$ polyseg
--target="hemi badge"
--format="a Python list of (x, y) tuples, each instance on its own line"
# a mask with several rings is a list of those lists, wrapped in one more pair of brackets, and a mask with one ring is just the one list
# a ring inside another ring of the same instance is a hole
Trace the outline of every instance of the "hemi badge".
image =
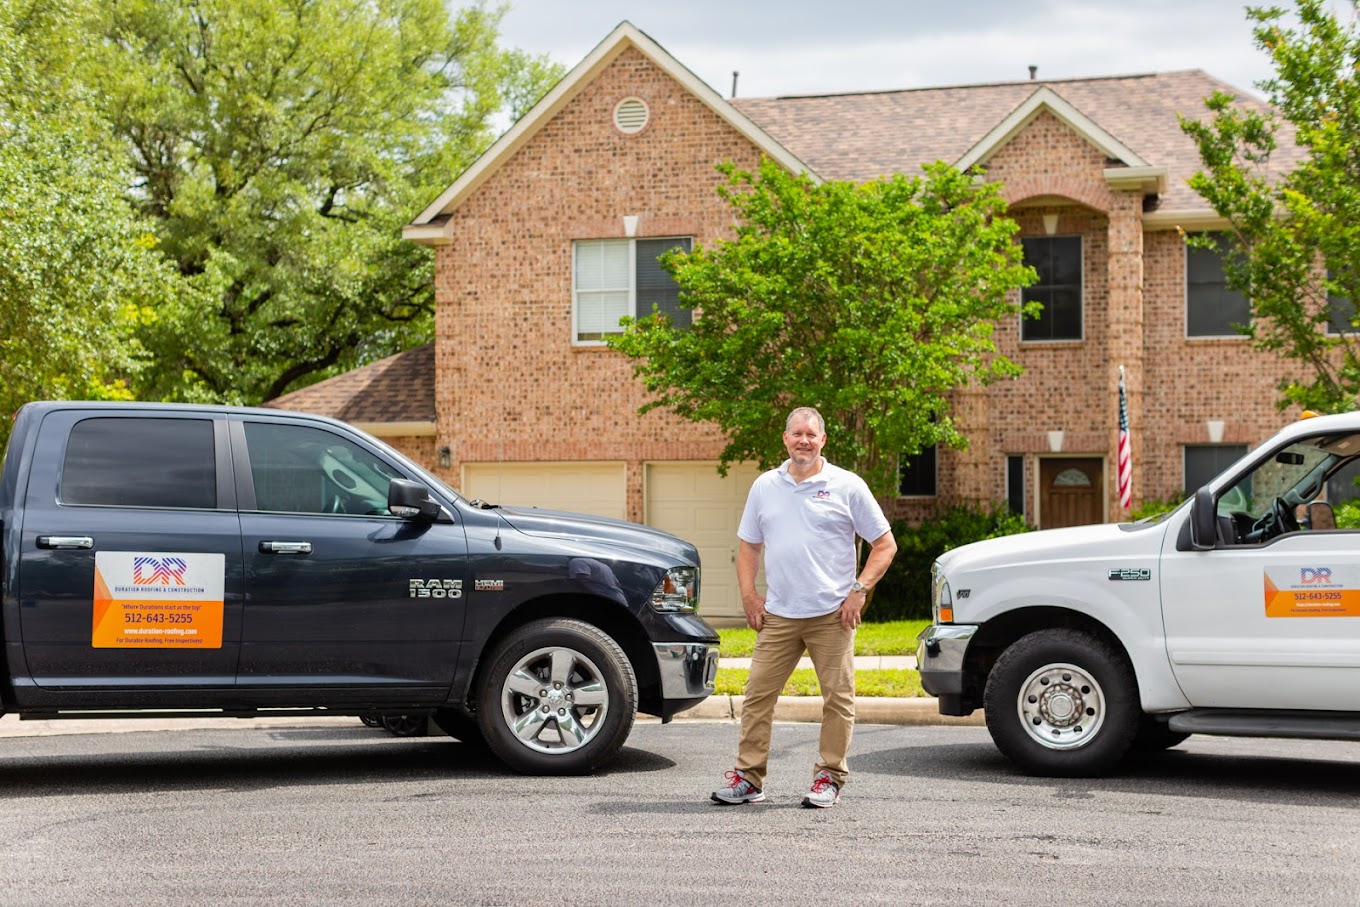
[(476, 579), (474, 587), (476, 591), (503, 591), (505, 581), (497, 579)]
[(1151, 570), (1148, 568), (1113, 568), (1108, 571), (1108, 579), (1111, 581), (1149, 581), (1151, 578)]

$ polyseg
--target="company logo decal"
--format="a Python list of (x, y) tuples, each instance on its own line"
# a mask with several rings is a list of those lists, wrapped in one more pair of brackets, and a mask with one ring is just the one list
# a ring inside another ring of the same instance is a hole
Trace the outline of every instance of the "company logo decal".
[(1332, 569), (1328, 567), (1301, 567), (1299, 581), (1301, 585), (1334, 585), (1332, 578)]
[(161, 558), (146, 556), (134, 556), (133, 561), (133, 569), (132, 584), (136, 586), (155, 585), (170, 585), (185, 586), (185, 576), (188, 566), (184, 559), (176, 557), (167, 557)]
[(1360, 569), (1348, 562), (1329, 565), (1274, 565), (1266, 567), (1264, 573), (1264, 596), (1265, 614), (1267, 618), (1360, 617)]

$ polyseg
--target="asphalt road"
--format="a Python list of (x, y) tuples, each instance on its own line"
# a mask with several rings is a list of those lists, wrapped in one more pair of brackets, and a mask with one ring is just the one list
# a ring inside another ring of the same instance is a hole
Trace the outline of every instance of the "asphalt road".
[(489, 758), (449, 738), (401, 739), (358, 726), (84, 734), (0, 740), (0, 905), (566, 904), (1005, 905), (1360, 904), (1360, 747), (1346, 743), (1197, 738), (1106, 780), (1029, 779), (1013, 771), (980, 728), (861, 726), (854, 741), (853, 776), (841, 805), (826, 811), (798, 807), (816, 749), (814, 725), (777, 725), (767, 804), (720, 808), (706, 799), (733, 757), (737, 728), (729, 722), (640, 723), (614, 766), (590, 778), (542, 779), (507, 775)]

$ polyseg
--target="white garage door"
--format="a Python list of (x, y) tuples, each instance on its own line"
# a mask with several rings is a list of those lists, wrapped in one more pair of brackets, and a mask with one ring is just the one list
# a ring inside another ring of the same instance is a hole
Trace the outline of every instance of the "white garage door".
[(463, 496), (503, 505), (570, 511), (624, 519), (626, 511), (625, 465), (621, 463), (536, 462), (532, 463), (470, 463), (463, 465)]
[[(735, 559), (738, 542), (736, 532), (748, 492), (759, 472), (754, 464), (733, 465), (725, 478), (718, 476), (715, 462), (651, 463), (646, 466), (645, 507), (647, 523), (691, 542), (698, 548), (702, 566), (700, 615), (712, 618), (743, 618), (735, 570)], [(757, 582), (763, 589), (763, 573)]]

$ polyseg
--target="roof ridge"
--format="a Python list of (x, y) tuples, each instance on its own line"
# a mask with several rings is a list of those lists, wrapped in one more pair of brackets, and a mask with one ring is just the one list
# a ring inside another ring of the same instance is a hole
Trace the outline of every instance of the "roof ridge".
[(1081, 77), (1042, 79), (1027, 79), (905, 88), (783, 95), (760, 97), (739, 97), (731, 100), (738, 104), (745, 101), (776, 101), (902, 94), (963, 89), (972, 89), (1032, 85), (1036, 88), (1046, 85), (1146, 79), (1185, 74), (1197, 74), (1212, 78), (1201, 68)]

